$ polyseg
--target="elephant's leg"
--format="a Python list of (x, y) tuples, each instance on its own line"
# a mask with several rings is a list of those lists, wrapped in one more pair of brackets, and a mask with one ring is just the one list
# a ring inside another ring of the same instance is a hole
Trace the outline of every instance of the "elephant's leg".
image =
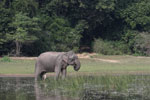
[(40, 79), (41, 81), (42, 77), (40, 72), (35, 75), (35, 79), (36, 81)]
[(61, 71), (62, 75), (62, 79), (65, 79), (67, 71), (65, 70), (67, 69), (62, 69)]
[(35, 81), (37, 81), (40, 77), (40, 73), (42, 73), (38, 70), (40, 69), (36, 69), (35, 74)]
[(35, 80), (41, 79), (39, 80), (45, 80), (46, 78), (46, 71), (36, 70), (35, 75)]
[(41, 80), (45, 80), (46, 78), (46, 71), (42, 71), (40, 74), (40, 76)]
[(61, 68), (56, 67), (55, 70), (55, 75), (56, 73), (55, 78), (57, 80), (59, 78), (61, 70), (59, 69)]
[(43, 66), (39, 63), (37, 62), (36, 61), (35, 68), (35, 79), (36, 81), (40, 79), (41, 79), (41, 75)]

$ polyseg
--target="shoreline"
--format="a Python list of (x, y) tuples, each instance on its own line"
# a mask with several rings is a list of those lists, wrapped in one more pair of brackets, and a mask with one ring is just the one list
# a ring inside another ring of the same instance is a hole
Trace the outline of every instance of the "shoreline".
[[(140, 71), (142, 72), (138, 72), (134, 71), (136, 72), (119, 72), (121, 73), (117, 72), (111, 73), (107, 72), (109, 73), (105, 72), (104, 73), (94, 72), (96, 73), (90, 72), (92, 73), (86, 72), (73, 73), (69, 73), (68, 72), (67, 77), (72, 76), (117, 76), (126, 75), (124, 76), (129, 75), (150, 75), (150, 72), (144, 72)], [(33, 74), (0, 74), (0, 77), (35, 77), (35, 75)], [(53, 76), (54, 78), (55, 74), (56, 73), (47, 73), (46, 76), (49, 77)]]

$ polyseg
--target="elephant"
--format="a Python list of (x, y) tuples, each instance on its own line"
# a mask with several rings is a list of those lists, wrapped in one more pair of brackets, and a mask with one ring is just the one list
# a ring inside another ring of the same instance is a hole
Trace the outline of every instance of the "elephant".
[(67, 51), (69, 52), (45, 52), (39, 55), (37, 59), (36, 58), (35, 71), (35, 80), (39, 79), (44, 80), (46, 79), (46, 73), (51, 72), (55, 72), (56, 75), (55, 76), (56, 81), (59, 77), (61, 72), (62, 78), (63, 80), (66, 76), (67, 70), (67, 66), (69, 65), (73, 66), (75, 71), (78, 71), (79, 70), (81, 65), (77, 55), (72, 51)]

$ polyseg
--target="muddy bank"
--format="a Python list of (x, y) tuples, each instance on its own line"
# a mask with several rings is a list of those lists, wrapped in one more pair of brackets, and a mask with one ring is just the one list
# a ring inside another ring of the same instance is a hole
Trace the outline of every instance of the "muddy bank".
[[(138, 71), (133, 72), (135, 71), (131, 71), (129, 72), (110, 72), (112, 73), (106, 72), (82, 72), (74, 73), (76, 72), (72, 73), (67, 73), (67, 77), (71, 77), (82, 76), (110, 76), (108, 75), (113, 76), (130, 75), (150, 75), (150, 73), (149, 72), (141, 71), (136, 72)], [(0, 77), (34, 77), (34, 73), (32, 74), (0, 74)], [(47, 73), (46, 76), (49, 77), (54, 77), (55, 75), (55, 73)]]

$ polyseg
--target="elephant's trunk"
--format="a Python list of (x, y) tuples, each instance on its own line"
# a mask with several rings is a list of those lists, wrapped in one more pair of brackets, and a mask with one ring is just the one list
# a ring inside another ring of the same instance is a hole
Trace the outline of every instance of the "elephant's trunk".
[(79, 59), (76, 59), (75, 61), (74, 70), (77, 71), (79, 70), (81, 65)]

